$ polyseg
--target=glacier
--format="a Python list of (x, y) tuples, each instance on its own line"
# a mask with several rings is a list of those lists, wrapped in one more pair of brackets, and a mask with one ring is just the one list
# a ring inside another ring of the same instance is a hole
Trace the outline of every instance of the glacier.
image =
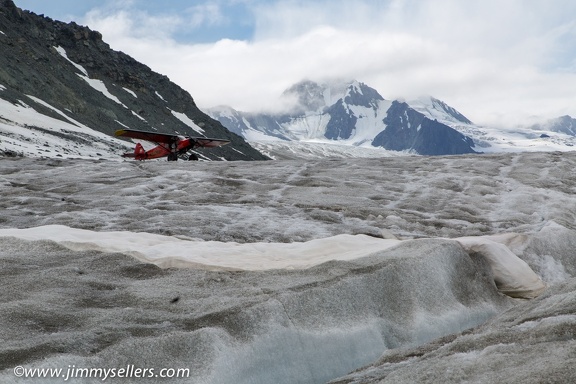
[[(31, 381), (14, 375), (13, 367), (153, 367), (189, 368), (192, 373), (183, 383), (323, 383), (471, 381), (510, 378), (507, 382), (536, 382), (555, 370), (556, 381), (573, 379), (574, 306), (576, 183), (570, 175), (576, 163), (575, 152), (537, 152), (475, 156), (403, 157), (242, 162), (209, 162), (181, 163), (39, 158), (0, 158), (0, 276), (1, 382)], [(153, 379), (127, 378), (126, 382), (158, 382)], [(103, 382), (96, 378), (75, 378), (75, 382)]]

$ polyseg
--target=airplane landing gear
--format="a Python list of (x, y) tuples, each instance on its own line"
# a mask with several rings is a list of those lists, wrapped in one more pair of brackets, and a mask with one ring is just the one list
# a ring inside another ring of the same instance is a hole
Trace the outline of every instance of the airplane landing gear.
[(176, 161), (178, 160), (177, 151), (177, 143), (174, 139), (174, 141), (170, 142), (169, 146), (170, 152), (167, 157), (167, 160), (170, 161)]

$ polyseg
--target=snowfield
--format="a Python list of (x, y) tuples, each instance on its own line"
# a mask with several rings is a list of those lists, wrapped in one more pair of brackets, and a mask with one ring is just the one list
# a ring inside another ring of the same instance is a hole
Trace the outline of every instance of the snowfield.
[[(121, 367), (130, 364), (143, 368), (182, 367), (194, 372), (183, 383), (266, 383), (477, 382), (537, 383), (552, 376), (554, 383), (576, 380), (574, 346), (576, 315), (575, 261), (576, 230), (576, 152), (537, 152), (447, 157), (403, 157), (289, 160), (258, 162), (144, 162), (68, 159), (0, 158), (0, 327), (3, 341), (0, 351), (1, 382), (26, 382), (14, 376), (13, 368)], [(125, 382), (158, 382), (127, 377)], [(95, 377), (74, 382), (103, 382)]]

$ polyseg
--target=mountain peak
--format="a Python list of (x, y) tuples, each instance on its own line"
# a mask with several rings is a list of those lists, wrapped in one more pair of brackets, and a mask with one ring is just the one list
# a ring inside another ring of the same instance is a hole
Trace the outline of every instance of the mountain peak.
[(355, 81), (349, 85), (347, 92), (344, 98), (345, 104), (363, 106), (369, 108), (377, 108), (377, 100), (384, 100), (384, 98), (374, 89), (361, 82)]
[(0, 0), (0, 14), (6, 14), (7, 16), (11, 16), (14, 18), (18, 19), (22, 18), (22, 10), (16, 6), (14, 2), (11, 0)]
[(335, 80), (323, 83), (318, 83), (311, 80), (302, 80), (289, 88), (283, 92), (282, 97), (295, 99), (296, 107), (296, 111), (313, 111), (320, 112), (325, 108), (337, 103), (341, 98), (344, 104), (363, 106), (373, 108), (376, 100), (385, 100), (376, 90), (357, 80)]
[(430, 118), (413, 108), (405, 102), (393, 101), (384, 120), (386, 128), (375, 137), (372, 143), (373, 146), (380, 146), (387, 149), (400, 151), (407, 150), (423, 155), (437, 155), (456, 154), (475, 153), (473, 140), (448, 126)]
[(11, 9), (15, 9), (17, 8), (15, 4), (12, 0), (0, 0), (0, 5), (2, 8)]
[(316, 111), (321, 109), (326, 106), (326, 102), (324, 98), (324, 88), (319, 84), (310, 80), (302, 80), (284, 91), (282, 95), (283, 98), (294, 98), (296, 103), (296, 110), (307, 110)]
[(407, 103), (414, 109), (432, 119), (451, 124), (455, 123), (472, 124), (472, 121), (471, 121), (458, 111), (444, 102), (431, 96), (422, 96)]

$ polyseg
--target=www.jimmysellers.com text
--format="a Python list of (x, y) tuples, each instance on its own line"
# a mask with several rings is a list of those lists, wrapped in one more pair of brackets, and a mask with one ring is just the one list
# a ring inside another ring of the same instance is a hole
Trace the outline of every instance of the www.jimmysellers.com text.
[(186, 378), (190, 377), (190, 369), (186, 368), (141, 368), (130, 364), (120, 368), (87, 368), (77, 367), (74, 365), (70, 365), (66, 368), (28, 368), (21, 366), (15, 367), (13, 371), (15, 376), (23, 378), (60, 378), (64, 381), (75, 378), (98, 378), (104, 381), (110, 378), (172, 378)]

